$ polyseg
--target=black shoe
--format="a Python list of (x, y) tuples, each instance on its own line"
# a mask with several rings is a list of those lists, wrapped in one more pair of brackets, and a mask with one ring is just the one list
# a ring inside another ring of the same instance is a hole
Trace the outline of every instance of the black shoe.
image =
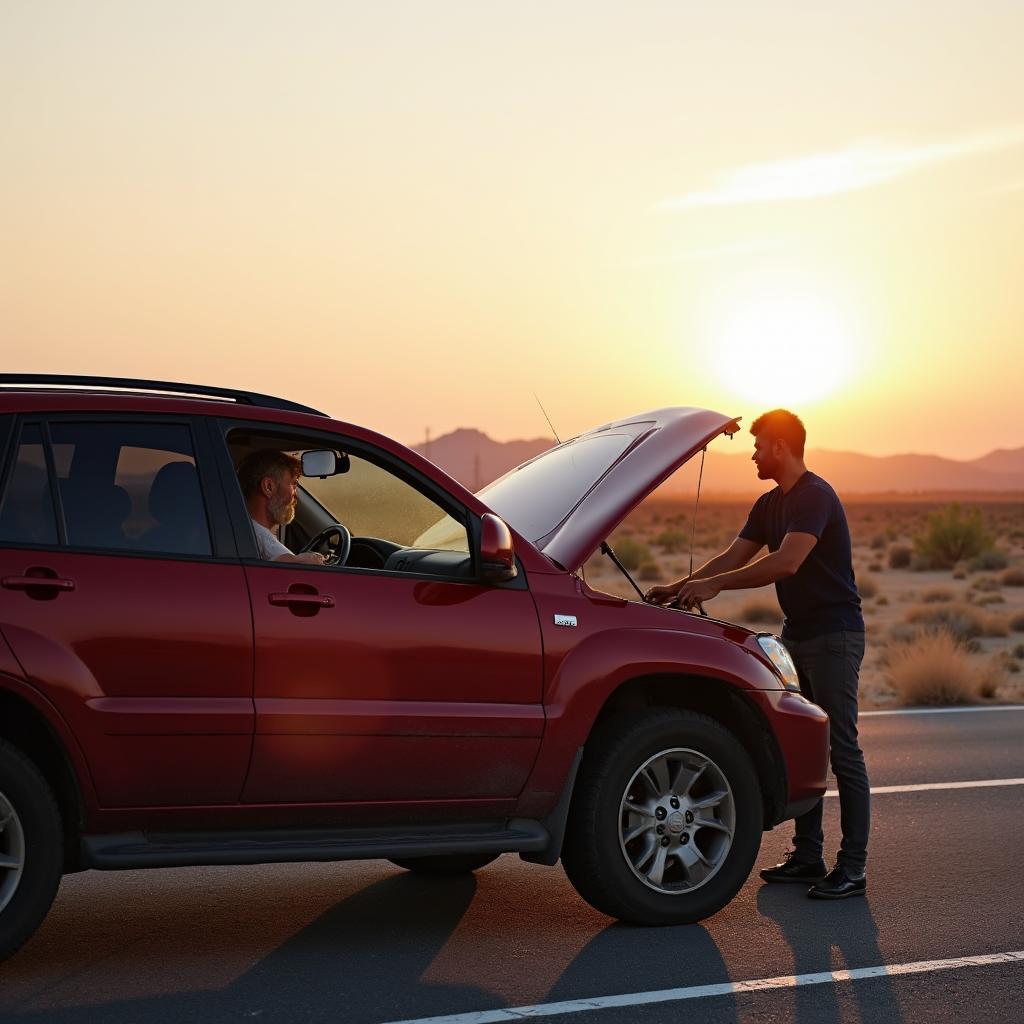
[(810, 862), (795, 860), (796, 852), (791, 851), (786, 854), (783, 862), (760, 872), (760, 877), (766, 882), (775, 883), (779, 882), (800, 883), (816, 882), (826, 877), (827, 869), (824, 860)]
[(853, 896), (865, 895), (866, 891), (866, 878), (864, 873), (854, 874), (847, 868), (841, 865), (837, 864), (824, 878), (808, 889), (808, 896), (817, 899), (841, 899)]

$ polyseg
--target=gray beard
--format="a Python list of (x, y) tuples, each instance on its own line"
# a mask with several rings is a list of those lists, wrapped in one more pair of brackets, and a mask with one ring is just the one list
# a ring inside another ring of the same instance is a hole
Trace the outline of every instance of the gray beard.
[(295, 514), (295, 508), (290, 501), (286, 501), (272, 502), (268, 503), (268, 516), (276, 525), (287, 525), (293, 521)]

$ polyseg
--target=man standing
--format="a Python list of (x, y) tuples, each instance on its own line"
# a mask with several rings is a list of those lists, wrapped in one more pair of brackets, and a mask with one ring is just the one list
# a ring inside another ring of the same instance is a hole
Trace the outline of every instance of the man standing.
[[(822, 802), (796, 819), (794, 846), (783, 862), (760, 873), (766, 882), (810, 883), (809, 896), (833, 900), (866, 893), (865, 865), (870, 819), (869, 783), (857, 731), (857, 694), (859, 669), (864, 655), (864, 624), (852, 564), (851, 538), (843, 506), (829, 483), (807, 469), (803, 460), (806, 431), (799, 417), (782, 408), (763, 414), (750, 427), (756, 443), (753, 457), (760, 479), (772, 479), (779, 485), (755, 501), (743, 530), (729, 548), (688, 576), (670, 585), (651, 588), (644, 599), (661, 605), (675, 600), (684, 608), (712, 598), (723, 590), (748, 589), (773, 583), (786, 620), (781, 638), (794, 660), (803, 694), (826, 710), (830, 720), (830, 756), (839, 791), (842, 843), (835, 867), (829, 872), (823, 859)], [(765, 544), (769, 554), (751, 562)]]

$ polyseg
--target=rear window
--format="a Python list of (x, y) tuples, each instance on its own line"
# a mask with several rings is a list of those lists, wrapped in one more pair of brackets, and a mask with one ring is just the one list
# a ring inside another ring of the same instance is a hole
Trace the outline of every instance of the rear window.
[(50, 424), (58, 482), (70, 545), (189, 555), (211, 555), (211, 544), (205, 509), (193, 451), (190, 429), (185, 424), (125, 423), (58, 423)]
[(0, 508), (0, 541), (31, 544), (52, 545), (58, 542), (55, 516), (40, 427), (29, 424), (22, 431), (15, 462)]
[(478, 496), (502, 518), (527, 538), (537, 541), (556, 528), (632, 443), (635, 435), (628, 433), (601, 433), (566, 442), (517, 468), (478, 492)]

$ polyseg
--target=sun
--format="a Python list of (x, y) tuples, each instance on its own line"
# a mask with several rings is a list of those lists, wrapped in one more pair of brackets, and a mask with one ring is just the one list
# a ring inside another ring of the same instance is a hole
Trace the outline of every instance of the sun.
[(713, 345), (711, 364), (723, 387), (737, 394), (767, 406), (793, 405), (824, 399), (844, 386), (851, 379), (853, 339), (850, 322), (836, 302), (822, 292), (790, 288), (784, 290), (766, 289), (733, 298), (711, 329)]

